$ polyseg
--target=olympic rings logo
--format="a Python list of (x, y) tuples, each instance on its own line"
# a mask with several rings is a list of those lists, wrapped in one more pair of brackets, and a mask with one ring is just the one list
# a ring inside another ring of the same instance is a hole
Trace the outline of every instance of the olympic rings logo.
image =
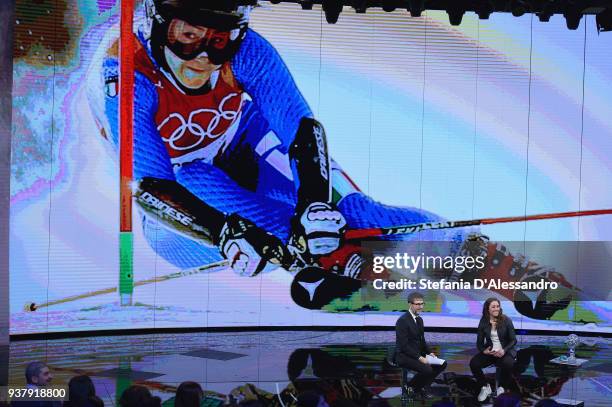
[[(240, 108), (240, 102), (236, 111), (230, 110), (225, 110), (224, 105), (236, 96), (241, 97), (236, 93), (231, 93), (223, 98), (219, 106), (219, 110), (205, 108), (192, 111), (186, 120), (180, 113), (173, 112), (161, 122), (157, 128), (159, 132), (173, 119), (178, 119), (179, 125), (167, 138), (162, 135), (162, 139), (170, 145), (174, 150), (181, 151), (193, 149), (199, 145), (208, 138), (213, 140), (223, 135), (231, 123), (235, 120), (238, 115)], [(205, 130), (201, 124), (195, 121), (196, 116), (205, 113), (210, 113), (212, 117)], [(190, 145), (182, 146), (177, 144), (188, 131), (197, 138)], [(224, 126), (218, 133), (215, 133), (222, 119), (229, 122), (228, 126)]]

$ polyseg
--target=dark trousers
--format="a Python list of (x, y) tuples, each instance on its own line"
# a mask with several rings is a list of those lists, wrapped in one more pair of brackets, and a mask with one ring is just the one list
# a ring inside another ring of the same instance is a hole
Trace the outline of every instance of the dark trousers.
[(511, 376), (514, 360), (509, 354), (505, 354), (501, 359), (490, 355), (486, 355), (482, 353), (478, 353), (470, 360), (470, 370), (480, 386), (485, 386), (487, 383), (482, 369), (492, 365), (495, 365), (500, 371), (499, 385), (508, 389), (511, 385)]
[(446, 369), (447, 363), (445, 362), (441, 365), (433, 365), (425, 364), (415, 359), (407, 358), (400, 358), (402, 359), (397, 361), (399, 366), (416, 372), (416, 374), (407, 385), (418, 391), (430, 385), (439, 374)]

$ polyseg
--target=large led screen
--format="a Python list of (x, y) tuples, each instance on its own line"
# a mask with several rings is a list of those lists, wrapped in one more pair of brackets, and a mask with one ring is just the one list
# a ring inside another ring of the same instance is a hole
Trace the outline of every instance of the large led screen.
[[(374, 288), (375, 279), (465, 282), (495, 278), (516, 283), (536, 279), (562, 286), (563, 294), (545, 287), (446, 287), (426, 289), (427, 326), (476, 328), (484, 297), (497, 296), (518, 328), (610, 332), (612, 217), (604, 210), (612, 208), (612, 34), (597, 32), (593, 16), (584, 16), (578, 30), (568, 30), (561, 15), (543, 24), (533, 15), (493, 14), (487, 21), (466, 13), (460, 26), (450, 26), (446, 12), (429, 11), (414, 19), (404, 10), (387, 13), (375, 8), (361, 15), (346, 7), (336, 25), (328, 25), (320, 7), (305, 11), (295, 4), (264, 3), (234, 20), (195, 21), (192, 14), (136, 7), (131, 50), (120, 44), (120, 10), (115, 0), (17, 0), (14, 50), (10, 227), (10, 305), (12, 334), (69, 331), (180, 327), (302, 326), (392, 326), (406, 306), (407, 289)], [(388, 259), (401, 256), (409, 242), (445, 242), (435, 252), (482, 254), (483, 268), (466, 272), (456, 268), (442, 277), (421, 270), (417, 273), (383, 262), (378, 275), (363, 250), (382, 242)], [(120, 199), (120, 157), (133, 155), (128, 178), (133, 208)], [(130, 59), (135, 64), (134, 91), (122, 92), (122, 71)], [(458, 223), (454, 221), (568, 213), (567, 217), (542, 216), (527, 220)], [(347, 231), (369, 229), (367, 237), (349, 240)], [(132, 128), (133, 144), (120, 140)], [(133, 121), (129, 119), (130, 94), (133, 98)]]

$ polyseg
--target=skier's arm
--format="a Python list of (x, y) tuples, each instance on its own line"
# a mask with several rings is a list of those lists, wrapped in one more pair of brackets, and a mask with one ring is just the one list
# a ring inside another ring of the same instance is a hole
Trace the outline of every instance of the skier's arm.
[(271, 128), (284, 144), (288, 145), (291, 140), (297, 133), (300, 120), (305, 117), (312, 117), (312, 113), (306, 101), (300, 92), (287, 67), (273, 46), (257, 33), (249, 29), (236, 56), (232, 60), (232, 70), (237, 80), (251, 97), (254, 103), (268, 122)]
[(295, 179), (298, 184), (298, 211), (303, 211), (311, 202), (329, 202), (331, 193), (330, 178), (330, 159), (327, 152), (327, 145), (322, 125), (312, 118), (312, 113), (285, 64), (274, 47), (256, 32), (249, 29), (237, 55), (232, 59), (232, 69), (236, 78), (250, 96), (282, 144), (277, 148), (286, 150), (289, 154)]
[(318, 255), (330, 253), (339, 246), (341, 233), (346, 223), (342, 215), (331, 203), (331, 177), (330, 162), (325, 135), (322, 125), (312, 118), (312, 112), (297, 87), (286, 66), (274, 48), (258, 34), (249, 30), (241, 47), (232, 64), (234, 74), (268, 122), (282, 144), (281, 148), (288, 149), (297, 189), (298, 201), (293, 227), (296, 234), (302, 236), (292, 240), (301, 253), (308, 247), (310, 254)]
[(342, 233), (346, 224), (344, 217), (331, 202), (331, 173), (330, 162), (324, 128), (316, 119), (304, 118), (300, 122), (300, 126), (289, 150), (289, 155), (294, 175), (294, 179), (298, 180), (297, 190), (298, 202), (292, 224), (295, 236), (292, 244), (302, 252), (307, 246), (310, 254), (315, 255), (324, 255), (332, 252), (339, 247)]
[(218, 245), (222, 229), (225, 222), (225, 215), (217, 210), (207, 205), (181, 185), (174, 181), (148, 177), (144, 177), (135, 183), (134, 196), (137, 204), (148, 214), (155, 218), (160, 222), (176, 232), (205, 244)]
[(279, 239), (257, 227), (251, 222), (235, 214), (227, 216), (223, 213), (209, 206), (181, 185), (175, 181), (145, 177), (136, 183), (134, 194), (136, 201), (143, 210), (171, 229), (201, 243), (219, 246), (222, 253), (229, 261), (233, 270), (242, 275), (254, 276), (261, 272), (268, 261), (286, 266), (290, 265), (290, 260), (286, 254), (284, 246)]
[(298, 179), (298, 206), (297, 211), (302, 211), (309, 205), (314, 202), (331, 202), (331, 176), (330, 159), (328, 154), (326, 136), (322, 125), (314, 119), (304, 118), (301, 121), (295, 137), (289, 149), (289, 155), (294, 174), (294, 178)]

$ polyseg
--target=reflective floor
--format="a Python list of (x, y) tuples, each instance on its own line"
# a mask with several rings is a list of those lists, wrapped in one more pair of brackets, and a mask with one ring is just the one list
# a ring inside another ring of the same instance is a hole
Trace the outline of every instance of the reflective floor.
[[(385, 362), (388, 347), (394, 344), (394, 331), (362, 332), (281, 331), (277, 332), (255, 332), (160, 334), (128, 336), (94, 337), (33, 341), (12, 341), (10, 348), (10, 385), (23, 385), (25, 364), (34, 360), (45, 360), (53, 371), (55, 384), (64, 384), (75, 374), (89, 374), (94, 381), (98, 394), (108, 406), (115, 405), (118, 394), (131, 384), (143, 384), (169, 405), (179, 383), (187, 380), (199, 382), (207, 393), (206, 406), (220, 406), (232, 400), (259, 399), (264, 406), (295, 406), (295, 394), (312, 389), (322, 393), (330, 405), (342, 398), (352, 399), (357, 406), (401, 406), (400, 371)], [(584, 402), (584, 406), (612, 406), (612, 361), (611, 338), (584, 338), (576, 353), (577, 357), (589, 360), (579, 368), (550, 363), (551, 359), (566, 354), (565, 337), (545, 336), (519, 336), (519, 349), (514, 378), (524, 406), (533, 405), (538, 399), (546, 397)], [(469, 359), (475, 352), (475, 334), (426, 333), (427, 339), (437, 354), (448, 361), (448, 368), (431, 389), (436, 398), (428, 402), (416, 401), (411, 405), (450, 405), (465, 406), (480, 405), (473, 399), (478, 390), (469, 370)], [(488, 375), (494, 382), (495, 372), (491, 367)], [(481, 405), (490, 405), (490, 399)]]

